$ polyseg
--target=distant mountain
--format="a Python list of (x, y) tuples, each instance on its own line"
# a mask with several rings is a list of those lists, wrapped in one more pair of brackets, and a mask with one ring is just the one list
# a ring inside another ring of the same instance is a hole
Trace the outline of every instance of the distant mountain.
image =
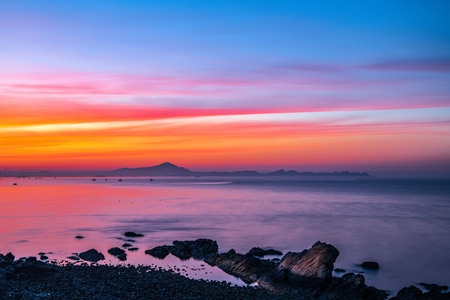
[(298, 172), (294, 170), (290, 170), (286, 171), (283, 169), (268, 173), (262, 173), (251, 170), (228, 172), (194, 172), (189, 170), (189, 169), (177, 166), (169, 162), (166, 162), (156, 166), (135, 168), (123, 168), (112, 171), (112, 175), (123, 176), (279, 176), (277, 177), (286, 176), (334, 176), (357, 177), (371, 177), (367, 172), (362, 173), (343, 171), (345, 172), (318, 173), (310, 172)]
[(179, 167), (169, 162), (165, 162), (159, 165), (150, 167), (130, 168), (121, 168), (112, 172), (117, 175), (128, 176), (191, 176), (194, 174), (186, 168)]

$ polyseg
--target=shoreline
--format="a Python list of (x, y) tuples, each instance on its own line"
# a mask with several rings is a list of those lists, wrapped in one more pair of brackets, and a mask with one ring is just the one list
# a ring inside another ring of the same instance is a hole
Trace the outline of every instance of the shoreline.
[[(216, 241), (204, 239), (193, 241), (174, 241), (173, 246), (160, 246), (153, 248), (152, 256), (161, 255), (160, 250), (166, 250), (178, 257), (200, 259), (209, 265), (218, 267), (227, 273), (253, 284), (244, 286), (234, 285), (229, 282), (189, 278), (174, 270), (153, 266), (124, 264), (118, 265), (98, 264), (97, 260), (104, 260), (103, 254), (97, 252), (93, 248), (76, 256), (85, 258), (75, 262), (38, 260), (35, 256), (16, 259), (13, 254), (0, 255), (0, 299), (164, 299), (304, 299), (450, 299), (447, 287), (433, 284), (420, 284), (420, 289), (416, 286), (405, 287), (398, 292), (396, 296), (366, 285), (362, 274), (347, 273), (343, 270), (333, 269), (333, 263), (325, 276), (318, 274), (317, 270), (323, 273), (321, 267), (314, 266), (314, 277), (297, 276), (293, 279), (275, 279), (273, 270), (284, 264), (284, 257), (295, 255), (301, 258), (289, 272), (294, 272), (296, 268), (306, 270), (304, 274), (308, 274), (312, 260), (314, 265), (321, 264), (327, 266), (334, 261), (339, 253), (332, 245), (318, 242), (311, 248), (300, 253), (290, 252), (284, 255), (281, 260), (264, 259), (265, 253), (238, 254), (232, 250), (226, 253), (218, 253)], [(335, 257), (324, 258), (323, 249), (329, 253), (335, 251)], [(329, 274), (334, 271), (345, 273), (342, 277), (333, 277)], [(254, 251), (277, 251), (272, 249), (265, 250), (256, 247)], [(306, 264), (300, 260), (306, 260)]]

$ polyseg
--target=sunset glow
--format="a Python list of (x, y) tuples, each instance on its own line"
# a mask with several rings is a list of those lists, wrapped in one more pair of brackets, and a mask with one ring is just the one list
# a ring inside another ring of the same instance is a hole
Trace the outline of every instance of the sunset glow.
[(224, 170), (253, 169), (267, 172), (280, 168), (304, 171), (365, 171), (375, 174), (450, 176), (450, 24), (443, 11), (450, 11), (449, 3), (442, 1), (434, 2), (424, 7), (421, 1), (409, 2), (407, 14), (401, 5), (382, 1), (370, 8), (358, 3), (343, 1), (340, 11), (302, 1), (271, 2), (263, 0), (255, 10), (244, 10), (249, 4), (197, 4), (194, 8), (181, 2), (176, 4), (112, 1), (108, 6), (82, 1), (75, 7), (60, 3), (41, 5), (36, 1), (13, 1), (0, 7), (0, 35), (2, 39), (0, 79), (0, 168), (25, 169), (68, 169), (109, 170), (124, 167), (150, 166), (166, 161), (195, 170)]

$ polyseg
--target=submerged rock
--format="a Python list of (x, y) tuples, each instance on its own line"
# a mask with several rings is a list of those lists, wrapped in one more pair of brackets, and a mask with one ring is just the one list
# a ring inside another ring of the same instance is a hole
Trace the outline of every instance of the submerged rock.
[(216, 254), (218, 251), (218, 247), (217, 242), (209, 239), (198, 239), (194, 241), (174, 241), (173, 245), (170, 249), (170, 253), (175, 256), (181, 259), (188, 259), (192, 257), (198, 259), (203, 259), (208, 256), (212, 254)]
[(125, 231), (124, 236), (129, 237), (142, 237), (145, 235), (129, 231), (127, 232), (126, 233)]
[(127, 259), (127, 255), (123, 249), (116, 247), (114, 247), (110, 249), (109, 248), (108, 253), (118, 258), (119, 260), (124, 261)]
[(255, 256), (262, 257), (269, 255), (282, 255), (282, 252), (272, 249), (267, 249), (267, 250), (257, 247), (253, 247), (247, 254)]
[(78, 256), (82, 259), (86, 261), (95, 262), (97, 262), (105, 259), (104, 255), (96, 250), (97, 249), (88, 249), (90, 250), (80, 253)]
[(145, 251), (145, 254), (148, 254), (160, 259), (164, 259), (170, 252), (171, 246), (163, 245), (165, 246), (158, 246), (151, 249)]
[(365, 269), (372, 270), (378, 270), (380, 268), (378, 263), (376, 262), (363, 262), (360, 266)]

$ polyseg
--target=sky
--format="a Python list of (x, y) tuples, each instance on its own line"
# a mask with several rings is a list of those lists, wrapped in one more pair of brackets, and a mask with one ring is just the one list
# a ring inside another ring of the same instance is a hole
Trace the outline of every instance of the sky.
[(77, 169), (108, 170), (117, 168), (150, 166), (168, 161), (195, 171), (252, 169), (260, 171), (272, 171), (280, 168), (320, 172), (346, 171), (365, 172), (379, 176), (407, 176), (450, 177), (450, 2), (446, 0), (372, 1), (274, 1), (270, 0), (164, 1), (74, 1), (0, 1), (0, 168), (43, 170)]

